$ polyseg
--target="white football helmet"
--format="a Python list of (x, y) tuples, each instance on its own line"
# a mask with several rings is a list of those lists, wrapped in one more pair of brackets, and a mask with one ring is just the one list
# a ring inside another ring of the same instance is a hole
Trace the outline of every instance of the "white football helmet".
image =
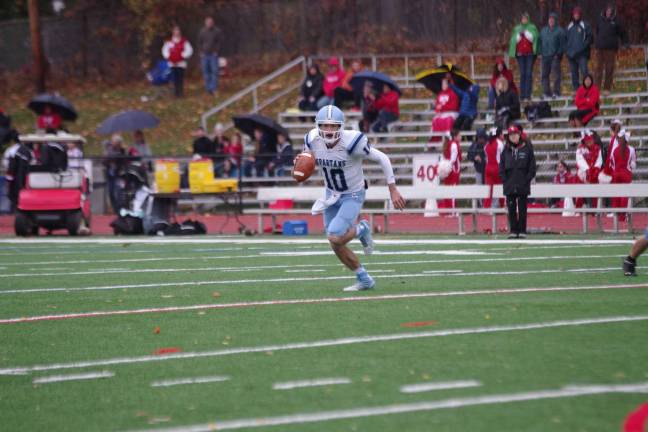
[[(319, 136), (323, 139), (326, 144), (333, 144), (339, 140), (344, 126), (344, 114), (340, 109), (333, 105), (327, 105), (320, 109), (317, 114), (315, 120)], [(325, 130), (321, 127), (324, 125), (333, 125), (333, 128), (328, 128)]]

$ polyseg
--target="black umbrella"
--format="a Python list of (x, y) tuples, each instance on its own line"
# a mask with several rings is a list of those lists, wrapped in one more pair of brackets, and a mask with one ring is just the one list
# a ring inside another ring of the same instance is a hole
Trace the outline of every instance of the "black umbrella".
[(44, 112), (46, 106), (50, 106), (52, 110), (61, 115), (62, 119), (73, 121), (77, 119), (78, 115), (72, 103), (63, 97), (57, 94), (43, 93), (34, 97), (29, 103), (27, 107), (31, 110), (40, 115)]
[(384, 73), (372, 71), (365, 71), (354, 74), (349, 82), (353, 88), (354, 92), (362, 94), (362, 92), (365, 81), (369, 80), (373, 84), (375, 89), (382, 90), (382, 85), (386, 84), (401, 95), (402, 93), (400, 89), (393, 79)]
[(246, 114), (232, 117), (235, 127), (252, 138), (254, 138), (254, 130), (258, 128), (269, 134), (275, 138), (277, 134), (281, 134), (289, 138), (289, 133), (285, 128), (270, 118), (256, 114)]
[(474, 82), (458, 68), (454, 65), (450, 63), (446, 63), (439, 67), (426, 70), (416, 75), (416, 80), (424, 85), (428, 89), (435, 93), (439, 93), (441, 90), (441, 81), (449, 74), (450, 74), (455, 85), (463, 90), (467, 90)]
[(151, 128), (158, 126), (160, 122), (159, 119), (152, 114), (147, 112), (136, 110), (130, 110), (128, 111), (123, 111), (113, 115), (104, 120), (100, 126), (95, 131), (99, 134), (106, 135), (118, 132), (123, 132), (134, 131), (142, 129)]

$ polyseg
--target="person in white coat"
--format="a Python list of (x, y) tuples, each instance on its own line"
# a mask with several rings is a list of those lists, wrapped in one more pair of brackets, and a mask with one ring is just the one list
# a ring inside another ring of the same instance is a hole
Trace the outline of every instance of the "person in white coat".
[(172, 36), (164, 44), (162, 48), (162, 54), (169, 66), (172, 72), (172, 79), (174, 83), (175, 97), (183, 97), (183, 92), (184, 72), (187, 67), (187, 60), (193, 55), (193, 49), (189, 41), (183, 37), (179, 26), (175, 25), (172, 30)]

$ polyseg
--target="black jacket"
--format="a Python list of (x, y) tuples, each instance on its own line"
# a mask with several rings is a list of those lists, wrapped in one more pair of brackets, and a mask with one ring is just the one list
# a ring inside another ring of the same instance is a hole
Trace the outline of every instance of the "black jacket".
[(505, 108), (508, 108), (508, 114), (511, 120), (515, 120), (521, 117), (519, 96), (516, 92), (509, 88), (507, 91), (500, 94), (496, 97), (496, 113), (500, 116), (506, 114)]
[(216, 147), (213, 141), (205, 136), (196, 138), (193, 142), (193, 154), (197, 154), (203, 156), (211, 155), (216, 153)]
[[(483, 174), (485, 167), (485, 161), (484, 142), (480, 143), (478, 139), (475, 139), (470, 146), (467, 153), (467, 159), (473, 162), (474, 166), (476, 172)], [(476, 156), (480, 156), (481, 162), (476, 161), (475, 158)]]
[(307, 100), (311, 97), (315, 97), (315, 100), (319, 99), (323, 94), (323, 84), (324, 78), (322, 74), (318, 71), (315, 75), (307, 74), (302, 84), (301, 89), (301, 94), (303, 98)]
[(520, 146), (514, 147), (508, 142), (503, 151), (500, 158), (499, 173), (503, 183), (503, 190), (505, 195), (524, 195), (528, 196), (530, 193), (530, 184), (536, 173), (536, 163), (532, 145), (529, 141), (521, 140)]
[(595, 47), (598, 49), (606, 49), (617, 50), (619, 47), (619, 38), (625, 46), (628, 44), (628, 36), (621, 22), (620, 23), (614, 11), (611, 18), (606, 18), (604, 10), (598, 18), (595, 29)]

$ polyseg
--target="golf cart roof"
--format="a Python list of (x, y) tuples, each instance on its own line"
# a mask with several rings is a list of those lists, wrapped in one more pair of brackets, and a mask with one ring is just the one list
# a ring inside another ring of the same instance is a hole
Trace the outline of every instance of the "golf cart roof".
[(23, 134), (19, 135), (19, 140), (22, 142), (43, 143), (44, 142), (56, 142), (60, 143), (69, 142), (81, 142), (85, 143), (86, 139), (82, 136), (77, 134), (71, 134), (64, 132), (60, 132), (55, 134), (51, 133), (41, 133)]

